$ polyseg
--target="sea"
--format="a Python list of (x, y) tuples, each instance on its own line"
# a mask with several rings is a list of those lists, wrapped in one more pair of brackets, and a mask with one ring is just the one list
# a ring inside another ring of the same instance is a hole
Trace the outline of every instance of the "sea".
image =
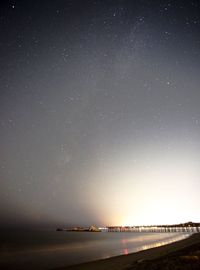
[(39, 269), (50, 269), (58, 267), (67, 266), (95, 260), (108, 258), (120, 255), (127, 255), (134, 252), (171, 243), (188, 237), (191, 234), (185, 233), (172, 233), (122, 232), (85, 232), (47, 231), (43, 230), (41, 231), (11, 231), (4, 234), (1, 233), (0, 252), (0, 269)]

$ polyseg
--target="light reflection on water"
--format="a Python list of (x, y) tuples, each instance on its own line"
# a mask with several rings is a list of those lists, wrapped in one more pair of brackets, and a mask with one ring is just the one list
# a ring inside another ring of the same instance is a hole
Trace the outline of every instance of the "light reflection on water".
[[(154, 242), (149, 244), (141, 245), (141, 246), (139, 245), (136, 247), (128, 249), (128, 244), (136, 241), (136, 239), (123, 239), (122, 238), (121, 242), (123, 253), (124, 255), (128, 255), (130, 253), (136, 252), (149, 249), (152, 248), (154, 248), (169, 244), (174, 242), (179, 241), (186, 238), (190, 236), (191, 234), (187, 233), (189, 234), (183, 234), (161, 241)], [(141, 243), (146, 241), (145, 237), (139, 237), (139, 239), (138, 239)]]
[(186, 235), (181, 235), (165, 241), (160, 241), (155, 243), (147, 244), (149, 245), (144, 245), (138, 248), (137, 251), (144, 250), (152, 248), (158, 247), (172, 243), (186, 238), (191, 234), (184, 234)]
[[(24, 249), (17, 249), (17, 245), (13, 250), (5, 250), (0, 257), (0, 263), (11, 264), (12, 262), (15, 266), (28, 265), (30, 269), (39, 269), (59, 267), (100, 259), (102, 259), (124, 254), (125, 255), (150, 248), (157, 247), (180, 240), (189, 236), (189, 234), (177, 233), (100, 233), (96, 234), (86, 233), (57, 233), (55, 236), (54, 242), (50, 241), (48, 243), (44, 242), (43, 245), (33, 246), (29, 245)], [(63, 238), (66, 242), (58, 243), (58, 239), (55, 237)]]

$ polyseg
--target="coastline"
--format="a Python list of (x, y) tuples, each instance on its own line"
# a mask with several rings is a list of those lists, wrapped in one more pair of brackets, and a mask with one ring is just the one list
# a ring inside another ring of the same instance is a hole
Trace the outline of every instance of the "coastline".
[[(154, 260), (158, 263), (158, 261), (165, 259), (165, 265), (167, 262), (167, 260), (170, 261), (172, 257), (174, 258), (178, 258), (186, 253), (186, 255), (192, 253), (189, 251), (196, 250), (194, 249), (200, 250), (200, 239), (200, 233), (195, 233), (187, 238), (179, 241), (168, 244), (158, 247), (152, 248), (134, 253), (126, 255), (121, 255), (105, 259), (69, 266), (66, 267), (54, 268), (54, 270), (110, 270), (141, 269), (145, 269), (151, 268), (151, 264), (153, 264)], [(196, 255), (197, 262), (199, 267), (200, 262), (200, 258)], [(173, 264), (170, 269), (175, 269)], [(162, 265), (160, 267), (159, 269), (162, 269)], [(189, 264), (186, 262), (187, 266)], [(200, 251), (199, 252), (199, 257), (200, 255)]]

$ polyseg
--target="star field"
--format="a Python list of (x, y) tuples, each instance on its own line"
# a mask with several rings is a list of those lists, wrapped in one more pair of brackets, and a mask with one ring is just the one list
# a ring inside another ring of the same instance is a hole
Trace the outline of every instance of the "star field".
[(200, 202), (198, 191), (200, 187), (199, 173), (200, 127), (200, 22), (199, 1), (98, 1), (87, 0), (81, 1), (2, 1), (0, 12), (0, 66), (1, 70), (0, 83), (0, 170), (1, 174), (0, 207), (2, 226), (51, 226), (71, 224), (93, 224), (104, 225), (173, 223), (191, 220), (198, 223), (199, 211), (197, 206)]

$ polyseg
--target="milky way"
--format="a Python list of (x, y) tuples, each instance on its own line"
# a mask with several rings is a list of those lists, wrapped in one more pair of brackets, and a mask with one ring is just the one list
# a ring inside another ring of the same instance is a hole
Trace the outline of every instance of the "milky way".
[(76, 224), (118, 225), (172, 223), (190, 221), (199, 221), (200, 189), (200, 75), (200, 10), (199, 1), (94, 1), (6, 1), (1, 3), (0, 16), (0, 66), (1, 70), (0, 81), (0, 163), (1, 169), (0, 210), (2, 226), (50, 226)]

